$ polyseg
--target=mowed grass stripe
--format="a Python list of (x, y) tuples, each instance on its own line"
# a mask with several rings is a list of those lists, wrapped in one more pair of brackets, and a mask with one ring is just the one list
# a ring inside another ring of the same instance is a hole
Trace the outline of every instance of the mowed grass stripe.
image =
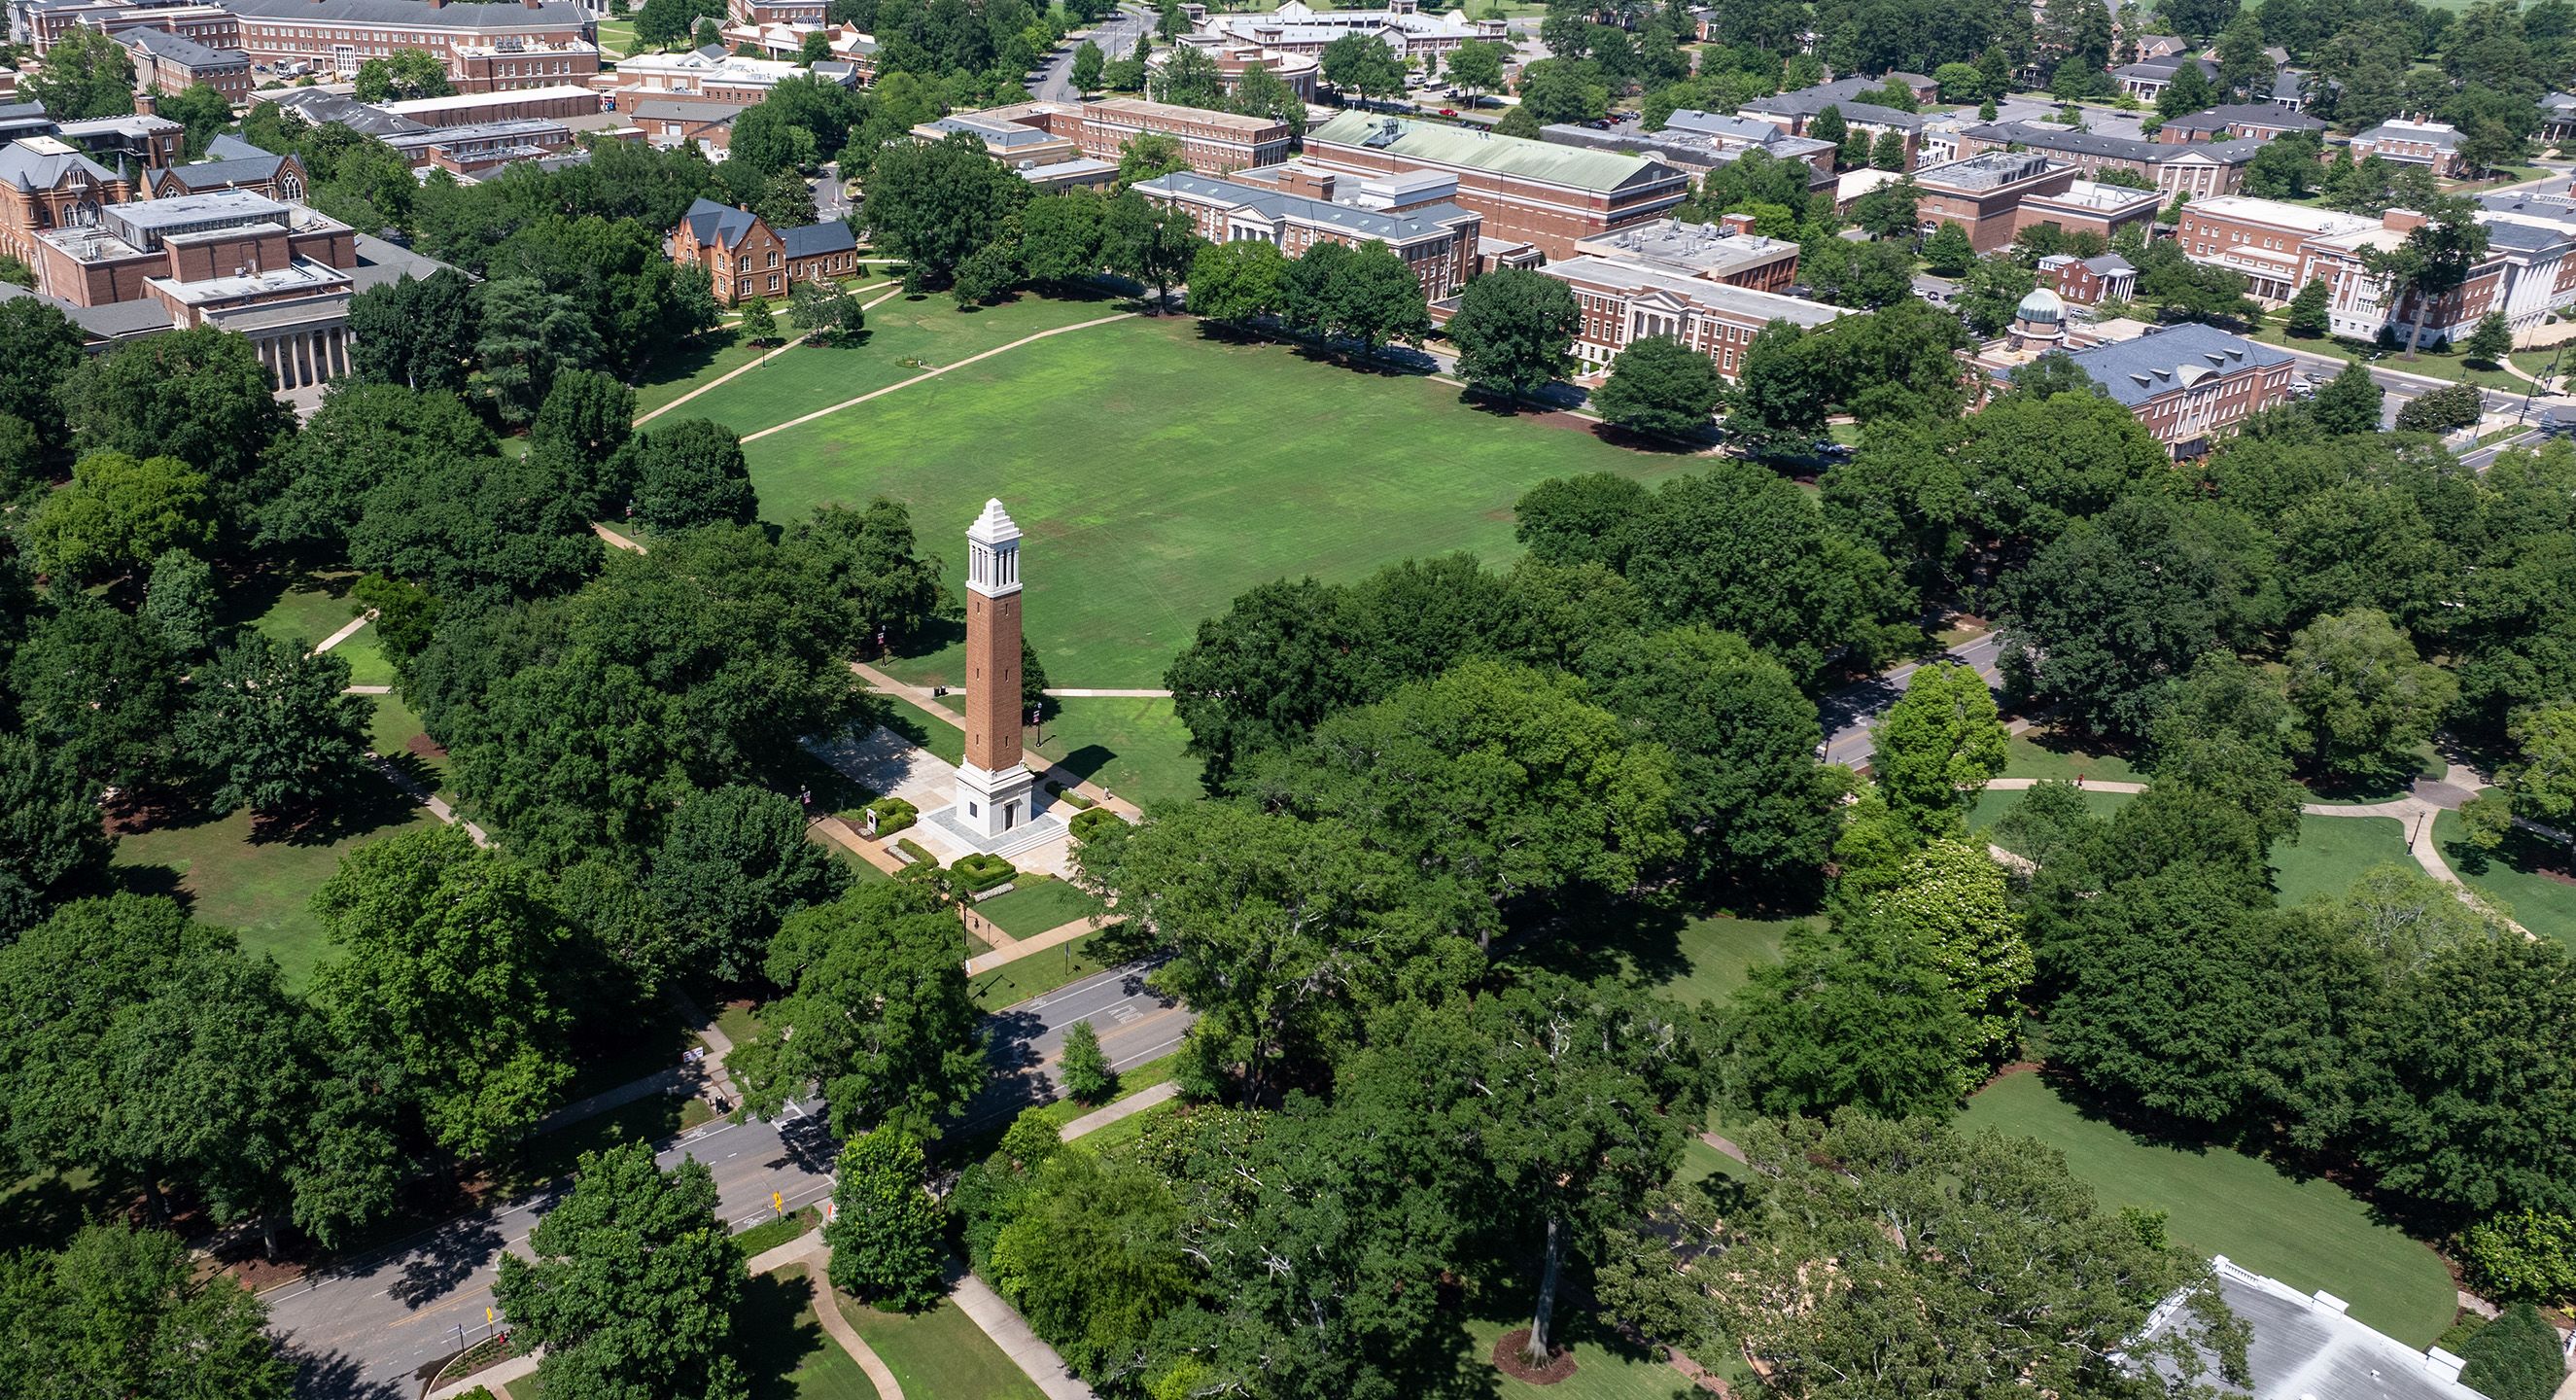
[[(963, 551), (949, 546), (987, 497), (1002, 496), (1027, 535), (1027, 631), (1061, 684), (1102, 687), (1151, 686), (1197, 626), (1250, 586), (1284, 576), (1349, 581), (1389, 562), (1462, 549), (1496, 561), (1515, 554), (1511, 507), (1523, 490), (1549, 477), (1604, 470), (1651, 481), (1704, 466), (1690, 457), (1618, 449), (1583, 431), (1462, 406), (1455, 388), (1311, 361), (1285, 347), (1204, 341), (1188, 318), (1136, 318), (1033, 344), (746, 446), (764, 517), (790, 523), (818, 504), (887, 495), (909, 505), (925, 546), (947, 564), (951, 589), (962, 589)], [(959, 670), (953, 646), (889, 667), (906, 680), (954, 683)], [(1087, 319), (1093, 304), (1073, 304), (1066, 319)]]
[[(868, 312), (862, 334), (830, 345), (801, 345), (678, 407), (656, 422), (703, 417), (747, 436), (1033, 334), (1115, 313), (1113, 301), (1062, 301), (1024, 297), (1004, 305), (960, 313), (945, 298), (896, 298)], [(782, 334), (793, 334), (792, 323), (782, 311)], [(669, 403), (689, 391), (685, 385), (663, 400)], [(716, 371), (740, 368), (748, 356)]]

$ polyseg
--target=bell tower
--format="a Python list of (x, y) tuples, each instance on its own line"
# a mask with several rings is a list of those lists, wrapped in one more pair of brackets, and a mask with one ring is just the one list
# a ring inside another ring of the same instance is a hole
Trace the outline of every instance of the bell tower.
[(997, 499), (991, 499), (967, 531), (968, 555), (964, 762), (959, 769), (953, 818), (977, 838), (993, 839), (1033, 819), (1035, 779), (1024, 763), (1021, 735), (1022, 623), (1019, 548), (1022, 533)]

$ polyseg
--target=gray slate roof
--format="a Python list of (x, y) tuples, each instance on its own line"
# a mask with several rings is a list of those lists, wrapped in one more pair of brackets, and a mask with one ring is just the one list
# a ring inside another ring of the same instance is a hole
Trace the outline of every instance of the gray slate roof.
[(638, 101), (629, 113), (638, 120), (667, 120), (698, 121), (720, 123), (730, 121), (749, 108), (749, 104), (741, 104), (660, 99)]
[(588, 23), (591, 15), (573, 0), (544, 0), (532, 7), (507, 1), (459, 0), (441, 5), (425, 0), (223, 0), (223, 7), (240, 16), (276, 20), (308, 20), (320, 24), (343, 23), (402, 25), (441, 29), (489, 29), (555, 27)]
[(2384, 123), (2356, 134), (2354, 142), (2387, 140), (2424, 143), (2445, 151), (2456, 149), (2460, 134), (2454, 129), (2440, 123), (2430, 124), (2433, 129), (2426, 129), (2426, 124), (2411, 124)]
[(2069, 358), (2105, 389), (2112, 399), (2132, 408), (2179, 387), (2197, 371), (2227, 373), (2249, 364), (2262, 368), (2291, 361), (2288, 352), (2238, 337), (2199, 323), (2185, 323), (2128, 340), (2114, 342), (2073, 353)]
[(685, 213), (684, 220), (692, 238), (699, 244), (718, 243), (726, 249), (737, 247), (756, 221), (754, 215), (740, 209), (700, 197)]
[(2205, 77), (2216, 78), (2219, 66), (2209, 60), (2178, 54), (2145, 59), (2113, 70), (2112, 77), (2170, 80), (2187, 63), (2197, 64)]
[(36, 150), (22, 143), (13, 143), (0, 149), (0, 181), (29, 192), (54, 187), (70, 169), (84, 169), (94, 180), (104, 183), (116, 178), (114, 173), (77, 152), (50, 154)]
[(1830, 107), (1838, 109), (1845, 120), (1903, 130), (1919, 130), (1926, 120), (1923, 116), (1832, 93), (1837, 84), (1826, 84), (1797, 91), (1757, 99), (1743, 104), (1743, 110), (1799, 117), (1814, 117)]
[(2211, 159), (2228, 165), (2249, 162), (2265, 143), (2250, 139), (2208, 143), (2165, 144), (2061, 127), (2054, 124), (2005, 121), (1969, 128), (1966, 134), (1984, 140), (2015, 142), (2036, 150), (2051, 150), (2116, 159), (2157, 163), (2186, 158)]
[(129, 47), (193, 67), (208, 67), (227, 63), (246, 64), (249, 58), (243, 50), (219, 50), (182, 36), (155, 29), (143, 28), (118, 36)]
[(1444, 233), (1451, 222), (1468, 216), (1468, 211), (1453, 203), (1440, 202), (1397, 212), (1374, 211), (1269, 188), (1180, 171), (1138, 184), (1137, 189), (1148, 194), (1191, 197), (1219, 202), (1232, 207), (1249, 207), (1273, 221), (1290, 217), (1347, 231), (1356, 236), (1398, 242)]
[(412, 134), (429, 129), (425, 125), (360, 102), (345, 94), (317, 89), (291, 89), (273, 100), (314, 125), (339, 125), (366, 135), (381, 137)]
[(2165, 123), (2165, 127), (2192, 130), (2223, 130), (2233, 124), (2244, 123), (2310, 131), (2323, 131), (2329, 123), (2305, 113), (2286, 110), (2272, 103), (2241, 103), (2223, 105), (2173, 118)]
[(1666, 129), (1696, 132), (1759, 144), (1781, 136), (1781, 130), (1772, 123), (1730, 114), (1696, 109), (1675, 109), (1666, 120)]
[(255, 158), (274, 158), (271, 153), (240, 136), (224, 132), (213, 137), (206, 148), (205, 159), (215, 161)]
[(853, 232), (845, 222), (833, 221), (787, 229), (780, 233), (786, 257), (793, 259), (855, 251), (856, 244)]
[(348, 270), (354, 290), (360, 292), (397, 282), (405, 275), (422, 280), (437, 272), (458, 270), (447, 264), (365, 233), (357, 233), (352, 237), (358, 265)]
[(285, 158), (263, 153), (229, 159), (202, 161), (168, 168), (169, 176), (191, 190), (209, 190), (274, 179)]

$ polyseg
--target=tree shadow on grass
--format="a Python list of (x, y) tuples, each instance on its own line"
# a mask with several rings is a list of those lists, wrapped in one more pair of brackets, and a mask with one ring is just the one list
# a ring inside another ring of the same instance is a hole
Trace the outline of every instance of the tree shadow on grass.
[(1116, 752), (1098, 743), (1089, 743), (1068, 753), (1057, 761), (1056, 766), (1089, 782), (1119, 756)]
[(806, 1358), (830, 1343), (810, 1311), (814, 1300), (802, 1269), (749, 1277), (734, 1316), (734, 1340), (750, 1400), (792, 1400), (799, 1393), (791, 1378)]
[(1613, 978), (1632, 988), (1651, 990), (1693, 970), (1681, 949), (1679, 936), (1687, 921), (1679, 909), (1623, 903), (1580, 909), (1552, 926), (1509, 937), (1498, 951), (1507, 951), (1512, 961), (1587, 982)]
[[(420, 809), (416, 802), (371, 771), (354, 774), (338, 795), (304, 807), (251, 815), (251, 844), (280, 843), (297, 846), (324, 846), (412, 822)], [(424, 790), (435, 787), (434, 782), (422, 782)]]

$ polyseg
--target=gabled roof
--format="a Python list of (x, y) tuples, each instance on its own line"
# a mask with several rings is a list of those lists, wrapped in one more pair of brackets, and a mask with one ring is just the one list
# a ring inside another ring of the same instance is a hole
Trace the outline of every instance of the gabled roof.
[(2455, 148), (2460, 138), (2458, 130), (2444, 123), (2391, 120), (2361, 132), (2353, 138), (2355, 143), (2366, 141), (2396, 141), (2422, 143), (2447, 151)]
[(116, 175), (80, 153), (67, 150), (46, 151), (33, 142), (20, 141), (0, 148), (0, 182), (28, 192), (54, 188), (74, 169), (84, 173), (95, 182), (103, 184), (115, 180)]
[[(1845, 80), (1844, 84), (1827, 84), (1769, 97), (1758, 98), (1741, 105), (1745, 111), (1811, 118), (1833, 107), (1848, 121), (1906, 130), (1920, 129), (1926, 119), (1921, 115), (1866, 101), (1862, 95), (1843, 95), (1836, 90), (1856, 80)], [(1877, 92), (1884, 84), (1868, 85), (1866, 92)]]
[(2265, 144), (2253, 139), (2211, 143), (2165, 144), (2061, 127), (2051, 123), (2004, 121), (1970, 128), (1966, 134), (1984, 140), (2019, 144), (2033, 149), (2059, 151), (2154, 164), (2180, 160), (2206, 160), (2226, 165), (2248, 162)]
[(1137, 186), (1148, 194), (1191, 197), (1221, 204), (1230, 209), (1252, 209), (1273, 223), (1290, 218), (1396, 244), (1451, 231), (1454, 223), (1473, 217), (1455, 203), (1441, 202), (1399, 211), (1377, 211), (1267, 187), (1177, 171)]
[(2156, 80), (2170, 80), (2186, 63), (2197, 64), (2205, 77), (2216, 78), (2219, 66), (2208, 60), (2177, 53), (2143, 60), (2111, 70), (2113, 78)]
[(426, 0), (224, 0), (224, 8), (240, 16), (270, 20), (417, 26), (441, 30), (524, 29), (582, 25), (590, 20), (589, 12), (573, 0), (541, 0), (531, 7), (511, 0), (453, 0), (444, 4)]
[(742, 209), (699, 198), (684, 215), (684, 224), (693, 240), (700, 245), (718, 244), (729, 250), (737, 247), (759, 221), (756, 216)]
[(2069, 358), (2105, 389), (2111, 398), (2131, 408), (2214, 375), (2283, 364), (2293, 359), (2287, 352), (2238, 337), (2199, 323), (2187, 323), (2127, 340), (2113, 342), (2073, 353)]
[(246, 52), (237, 49), (219, 50), (179, 35), (156, 29), (142, 28), (117, 36), (128, 47), (192, 67), (205, 67), (228, 63), (245, 64), (249, 61)]
[(218, 161), (252, 158), (273, 158), (271, 153), (240, 136), (229, 133), (221, 133), (212, 138), (205, 151), (205, 160)]
[(258, 183), (274, 179), (285, 159), (262, 152), (257, 155), (230, 159), (203, 161), (166, 168), (167, 176), (190, 190), (214, 190), (249, 183)]
[(855, 236), (847, 223), (835, 221), (787, 229), (780, 233), (786, 257), (793, 259), (856, 251)]
[(1655, 160), (1622, 153), (1581, 149), (1452, 126), (1346, 111), (1307, 133), (1307, 145), (1365, 146), (1397, 157), (1408, 157), (1429, 163), (1477, 169), (1602, 193), (1668, 182), (1687, 183), (1683, 172)]
[(2263, 126), (2306, 131), (2323, 131), (2329, 124), (2307, 113), (2288, 110), (2268, 102), (2228, 104), (2172, 118), (2164, 124), (2167, 129), (2204, 130), (2223, 130), (2238, 124)]

